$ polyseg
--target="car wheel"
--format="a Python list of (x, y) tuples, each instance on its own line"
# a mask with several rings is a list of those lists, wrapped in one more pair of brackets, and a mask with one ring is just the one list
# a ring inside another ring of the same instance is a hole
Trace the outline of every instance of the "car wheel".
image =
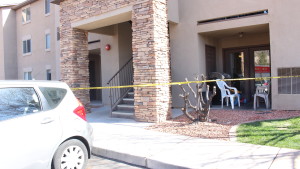
[(73, 140), (69, 140), (61, 144), (54, 155), (53, 159), (53, 163), (52, 165), (54, 169), (85, 169), (87, 164), (88, 154), (86, 146), (80, 141), (75, 139), (71, 139)]

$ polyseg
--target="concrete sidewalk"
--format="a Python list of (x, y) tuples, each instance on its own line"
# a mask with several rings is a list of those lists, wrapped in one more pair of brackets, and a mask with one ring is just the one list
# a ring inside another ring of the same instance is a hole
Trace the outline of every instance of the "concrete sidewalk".
[(109, 107), (101, 107), (103, 108), (92, 109), (92, 113), (87, 115), (88, 120), (94, 129), (94, 145), (93, 154), (102, 156), (149, 168), (161, 169), (194, 168), (217, 169), (230, 169), (234, 168), (245, 169), (300, 169), (300, 151), (296, 150), (262, 146), (225, 141), (207, 139), (203, 139), (164, 133), (153, 131), (143, 129), (150, 125), (149, 123), (138, 123), (133, 120), (112, 118), (109, 117)]

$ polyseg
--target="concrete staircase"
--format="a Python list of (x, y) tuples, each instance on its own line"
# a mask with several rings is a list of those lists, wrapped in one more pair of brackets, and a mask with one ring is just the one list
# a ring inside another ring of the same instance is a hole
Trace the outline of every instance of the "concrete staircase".
[(133, 119), (134, 117), (134, 94), (133, 90), (130, 90), (127, 94), (112, 112), (112, 117), (119, 118), (124, 118)]

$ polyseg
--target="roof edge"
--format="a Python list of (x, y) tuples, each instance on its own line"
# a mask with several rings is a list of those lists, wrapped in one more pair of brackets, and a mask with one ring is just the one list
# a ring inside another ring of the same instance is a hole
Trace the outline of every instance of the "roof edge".
[(8, 4), (6, 5), (0, 5), (0, 8), (6, 8), (11, 7), (16, 5), (18, 4)]
[(12, 9), (16, 10), (21, 8), (25, 6), (35, 2), (39, 0), (27, 0), (13, 7)]
[(55, 5), (60, 5), (60, 2), (63, 0), (50, 0), (50, 3), (57, 4)]

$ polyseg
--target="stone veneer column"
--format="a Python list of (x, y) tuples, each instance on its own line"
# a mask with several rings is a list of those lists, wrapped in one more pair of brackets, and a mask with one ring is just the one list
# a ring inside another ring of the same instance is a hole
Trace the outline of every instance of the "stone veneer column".
[[(65, 82), (72, 88), (89, 87), (89, 70), (88, 66), (89, 62), (88, 53), (88, 41), (87, 32), (82, 30), (76, 29), (71, 28), (71, 24), (66, 17), (61, 17), (61, 38), (60, 42), (61, 48), (61, 80)], [(73, 92), (77, 98), (84, 104), (88, 113), (90, 110), (90, 103), (89, 90), (77, 90)]]
[[(133, 51), (134, 73), (134, 82), (136, 85), (141, 84), (162, 83), (166, 83), (170, 82), (170, 62), (168, 29), (167, 14), (167, 0), (146, 0), (133, 6), (132, 26), (133, 32)], [(137, 121), (156, 122), (161, 122), (171, 118), (171, 101), (170, 86), (156, 86), (154, 87), (149, 87), (135, 88), (135, 118)]]

